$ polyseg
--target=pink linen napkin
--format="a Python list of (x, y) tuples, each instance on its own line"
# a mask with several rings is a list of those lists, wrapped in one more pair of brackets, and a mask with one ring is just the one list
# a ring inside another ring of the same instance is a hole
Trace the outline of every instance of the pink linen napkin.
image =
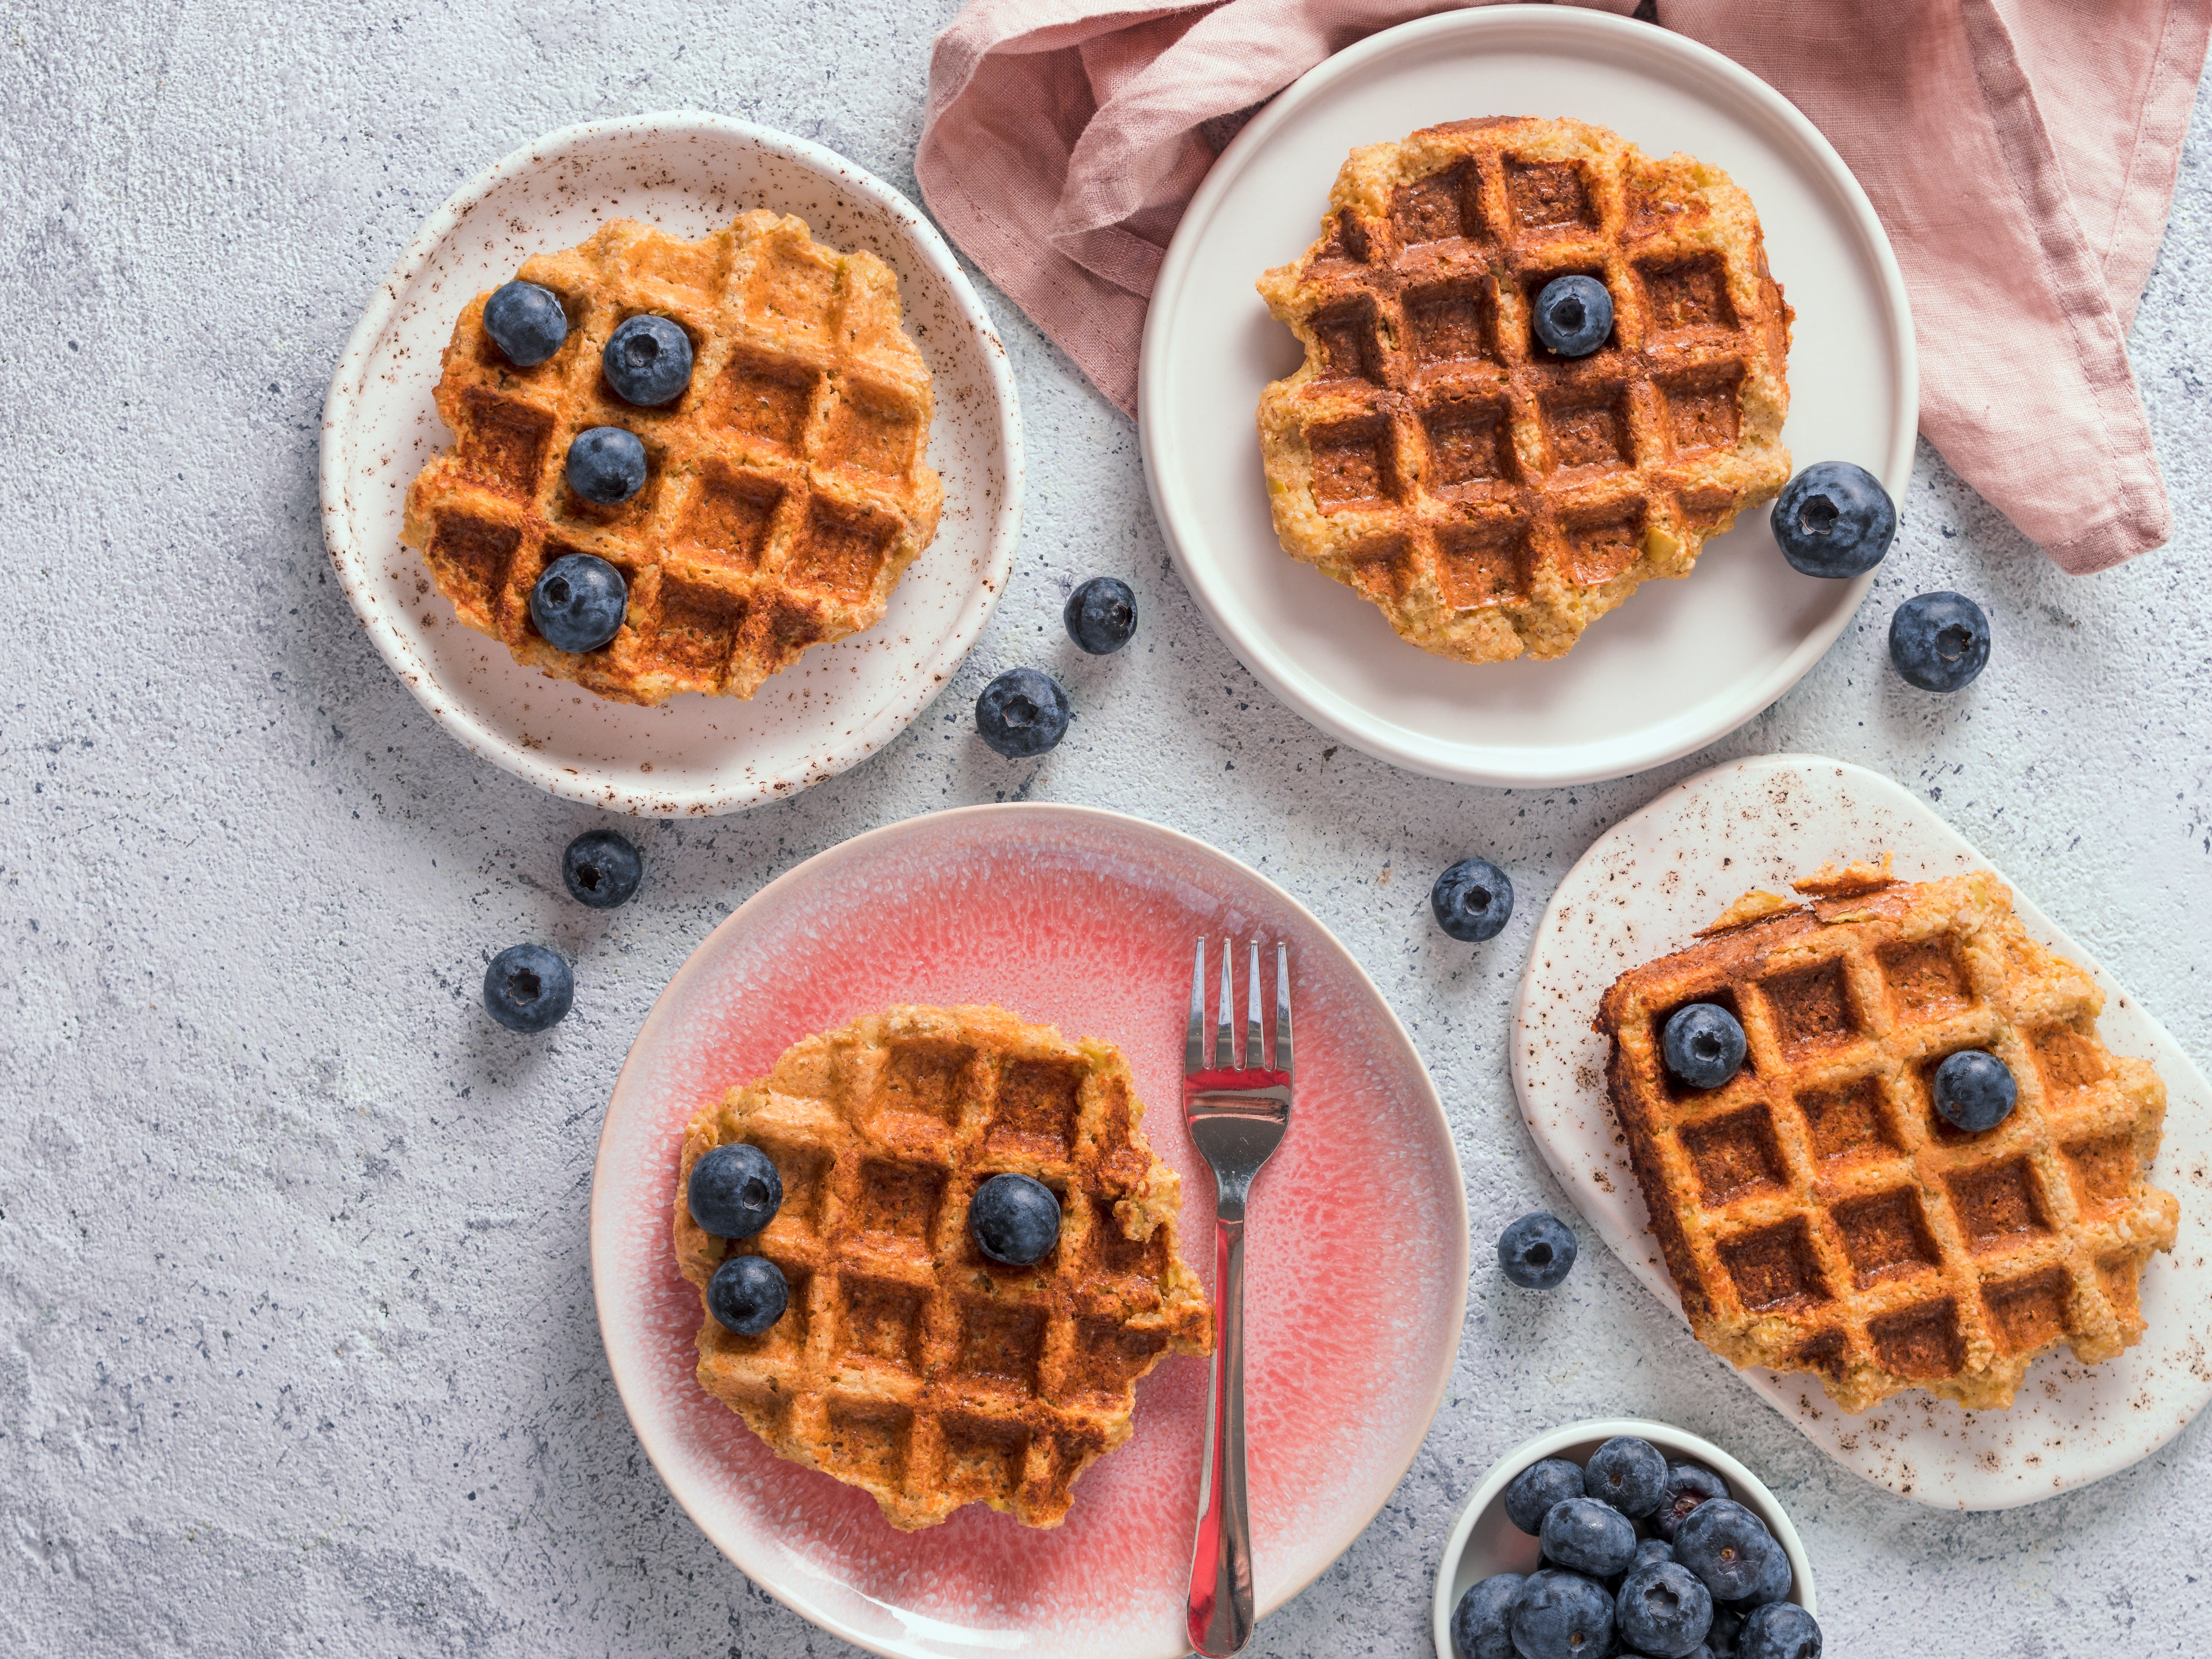
[[(2172, 519), (2124, 337), (2162, 237), (2184, 136), (2212, 29), (2212, 0), (1657, 0), (1657, 22), (1726, 53), (1782, 91), (1823, 131), (1867, 190), (1896, 251), (1913, 306), (1921, 368), (1921, 428), (1955, 470), (2069, 573), (2101, 570), (2165, 543)], [(1434, 0), (1235, 0), (1163, 8), (1127, 0), (972, 0), (936, 41), (916, 170), (926, 202), (946, 232), (1125, 412), (1134, 413), (1139, 342), (1150, 289), (1182, 210), (1243, 117), (1319, 61), (1377, 30), (1451, 7)], [(1635, 0), (1568, 0), (1626, 15)]]

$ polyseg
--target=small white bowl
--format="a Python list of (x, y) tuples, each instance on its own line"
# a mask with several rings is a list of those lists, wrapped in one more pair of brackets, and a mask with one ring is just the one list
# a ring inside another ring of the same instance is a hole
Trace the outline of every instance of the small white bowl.
[(1496, 1462), (1455, 1519), (1440, 1562), (1435, 1590), (1433, 1632), (1438, 1659), (1454, 1659), (1449, 1627), (1453, 1611), (1467, 1588), (1498, 1572), (1533, 1572), (1541, 1555), (1538, 1540), (1516, 1528), (1505, 1513), (1503, 1494), (1513, 1478), (1534, 1462), (1556, 1456), (1582, 1465), (1607, 1440), (1620, 1435), (1641, 1437), (1658, 1448), (1670, 1461), (1700, 1463), (1727, 1481), (1731, 1497), (1759, 1516), (1786, 1552), (1794, 1573), (1789, 1599), (1817, 1616), (1816, 1599), (1808, 1563), (1795, 1527), (1771, 1491), (1738, 1460), (1700, 1437), (1665, 1424), (1639, 1419), (1598, 1419), (1568, 1425), (1526, 1442)]

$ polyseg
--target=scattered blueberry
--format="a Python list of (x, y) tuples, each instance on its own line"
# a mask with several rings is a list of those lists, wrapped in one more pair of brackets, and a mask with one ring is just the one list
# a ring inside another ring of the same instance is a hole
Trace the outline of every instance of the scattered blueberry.
[(1663, 1538), (1644, 1538), (1640, 1540), (1631, 1566), (1632, 1572), (1644, 1566), (1663, 1562), (1671, 1562), (1674, 1559), (1671, 1545)]
[(1595, 1498), (1579, 1496), (1556, 1504), (1545, 1517), (1540, 1534), (1544, 1555), (1563, 1567), (1597, 1578), (1623, 1571), (1633, 1559), (1638, 1540), (1633, 1524), (1617, 1510)]
[(788, 1304), (788, 1286), (781, 1270), (763, 1256), (746, 1255), (726, 1258), (716, 1270), (708, 1285), (708, 1306), (717, 1321), (734, 1334), (749, 1337), (763, 1334), (781, 1317)]
[(1476, 943), (1492, 939), (1503, 930), (1513, 912), (1514, 895), (1511, 881), (1504, 872), (1488, 860), (1471, 856), (1450, 866), (1438, 877), (1431, 890), (1431, 905), (1437, 922), (1450, 938)]
[(1697, 1506), (1677, 1527), (1674, 1545), (1677, 1561), (1694, 1573), (1718, 1601), (1741, 1601), (1771, 1580), (1774, 1558), (1781, 1557), (1786, 1568), (1787, 1557), (1756, 1515), (1730, 1498), (1711, 1499)]
[(1008, 1173), (994, 1176), (978, 1188), (970, 1204), (967, 1224), (976, 1245), (988, 1258), (1006, 1265), (1030, 1266), (1044, 1258), (1058, 1243), (1061, 1222), (1060, 1203), (1048, 1188), (1027, 1175)]
[(623, 428), (602, 426), (586, 429), (573, 439), (564, 463), (564, 475), (570, 488), (581, 498), (601, 506), (617, 506), (630, 500), (645, 486), (648, 471), (647, 453), (641, 439)]
[(1069, 717), (1069, 702), (1065, 692), (1050, 677), (1035, 669), (1018, 668), (1004, 672), (991, 681), (978, 697), (975, 715), (979, 736), (998, 754), (1011, 758), (1031, 757), (1048, 751), (1064, 737)]
[(1611, 1651), (1614, 1618), (1613, 1601), (1600, 1586), (1575, 1573), (1541, 1570), (1527, 1579), (1509, 1621), (1513, 1646), (1520, 1659), (1595, 1659)]
[(1586, 356), (1601, 346), (1613, 329), (1614, 313), (1610, 295), (1602, 282), (1589, 276), (1573, 275), (1555, 277), (1540, 290), (1533, 307), (1534, 329), (1540, 343), (1554, 353), (1571, 357)]
[(1632, 1571), (1617, 1596), (1616, 1621), (1621, 1638), (1641, 1654), (1657, 1659), (1679, 1659), (1702, 1644), (1713, 1620), (1713, 1604), (1709, 1590), (1695, 1576), (1679, 1564), (1670, 1560)]
[(570, 966), (555, 952), (541, 945), (526, 944), (510, 947), (495, 957), (485, 971), (483, 992), (485, 1007), (494, 1019), (510, 1030), (528, 1033), (542, 1031), (558, 1023), (571, 1009), (574, 988)]
[(668, 318), (647, 313), (631, 316), (614, 331), (603, 352), (603, 370), (608, 384), (623, 401), (639, 407), (653, 407), (670, 403), (682, 392), (690, 380), (694, 361), (691, 344), (686, 331)]
[(1509, 1572), (1494, 1575), (1469, 1587), (1458, 1601), (1451, 1620), (1450, 1632), (1455, 1659), (1517, 1659), (1510, 1632), (1510, 1619), (1526, 1581), (1522, 1575)]
[(1661, 1504), (1650, 1517), (1651, 1524), (1662, 1539), (1672, 1540), (1681, 1521), (1698, 1504), (1712, 1499), (1727, 1498), (1729, 1491), (1721, 1478), (1700, 1466), (1687, 1464), (1668, 1465), (1665, 1492)]
[(1950, 1054), (1936, 1069), (1933, 1090), (1935, 1109), (1946, 1121), (1964, 1133), (1978, 1133), (1995, 1127), (2010, 1115), (2017, 1102), (2017, 1083), (2008, 1067), (1994, 1055), (1979, 1049), (1967, 1049)]
[(1676, 1011), (1665, 1023), (1662, 1044), (1666, 1068), (1685, 1085), (1700, 1090), (1717, 1089), (1734, 1079), (1742, 1064), (1747, 1049), (1741, 1024), (1729, 1011), (1716, 1003), (1692, 1003)]
[(532, 588), (529, 603), (532, 621), (539, 635), (557, 649), (581, 653), (604, 647), (620, 631), (627, 614), (628, 590), (622, 573), (608, 562), (589, 554), (568, 554), (556, 559), (544, 569)]
[(784, 1197), (781, 1179), (773, 1162), (760, 1148), (743, 1142), (714, 1146), (696, 1160), (687, 1187), (687, 1204), (692, 1218), (706, 1233), (727, 1239), (746, 1239), (763, 1230), (776, 1215)]
[(1992, 639), (1986, 615), (1972, 599), (1957, 592), (1942, 591), (1922, 594), (1902, 603), (1893, 615), (1890, 632), (1890, 651), (1893, 665), (1902, 678), (1919, 690), (1948, 693), (1960, 690), (1974, 679), (1987, 663)]
[(572, 897), (588, 907), (605, 909), (619, 907), (635, 894), (642, 876), (642, 860), (635, 846), (615, 830), (600, 829), (582, 833), (571, 841), (564, 851), (562, 867), (564, 884)]
[(1562, 1283), (1575, 1263), (1578, 1249), (1573, 1233), (1556, 1218), (1546, 1212), (1531, 1212), (1511, 1224), (1500, 1236), (1497, 1249), (1502, 1271), (1510, 1281), (1526, 1289), (1547, 1291)]
[(1529, 1466), (1516, 1475), (1506, 1488), (1503, 1500), (1509, 1518), (1517, 1529), (1532, 1536), (1540, 1534), (1547, 1515), (1556, 1504), (1583, 1494), (1583, 1470), (1565, 1458), (1547, 1458)]
[(551, 357), (564, 342), (568, 332), (568, 319), (558, 296), (540, 285), (513, 280), (496, 289), (486, 301), (483, 313), (483, 328), (504, 356), (517, 367), (532, 368)]
[(1777, 1601), (1755, 1609), (1745, 1621), (1736, 1645), (1735, 1659), (1817, 1659), (1822, 1650), (1821, 1632), (1814, 1617), (1795, 1603)]
[(1641, 1519), (1657, 1509), (1664, 1496), (1668, 1468), (1663, 1455), (1649, 1443), (1635, 1437), (1621, 1436), (1607, 1440), (1592, 1455), (1584, 1468), (1585, 1492), (1632, 1519)]
[(1094, 655), (1110, 654), (1126, 646), (1134, 631), (1137, 619), (1135, 596), (1129, 585), (1116, 577), (1099, 576), (1083, 582), (1072, 592), (1064, 609), (1064, 621), (1070, 636), (1083, 651)]
[(1844, 579), (1857, 576), (1881, 562), (1892, 544), (1899, 521), (1893, 502), (1879, 480), (1863, 468), (1846, 462), (1823, 462), (1807, 467), (1787, 483), (1776, 501), (1771, 517), (1773, 533), (1786, 559), (1798, 572), (1818, 578)]

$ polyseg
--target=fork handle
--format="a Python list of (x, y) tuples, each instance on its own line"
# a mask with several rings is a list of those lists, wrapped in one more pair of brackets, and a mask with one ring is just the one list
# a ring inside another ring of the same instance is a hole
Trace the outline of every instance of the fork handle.
[(1216, 1224), (1218, 1334), (1212, 1375), (1205, 1462), (1187, 1610), (1188, 1637), (1199, 1653), (1210, 1656), (1234, 1655), (1249, 1641), (1254, 1620), (1244, 1413), (1243, 1294), (1245, 1225), (1240, 1206), (1235, 1218), (1218, 1217)]

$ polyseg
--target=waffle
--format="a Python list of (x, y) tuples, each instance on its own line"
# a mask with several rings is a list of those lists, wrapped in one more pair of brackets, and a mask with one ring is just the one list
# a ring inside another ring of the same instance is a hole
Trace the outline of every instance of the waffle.
[[(2113, 1358), (2142, 1335), (2138, 1278), (2151, 1253), (2173, 1247), (2177, 1200), (2147, 1183), (2165, 1115), (2165, 1087), (2149, 1064), (2110, 1054), (2096, 1036), (2102, 995), (2082, 971), (2028, 939), (2002, 882), (1984, 872), (1912, 885), (1887, 880), (1887, 861), (1797, 884), (1809, 906), (1754, 894), (1691, 948), (1627, 972), (1605, 993), (1596, 1027), (1612, 1037), (1609, 1089), (1664, 1256), (1697, 1335), (1732, 1363), (1816, 1373), (1838, 1406), (1857, 1413), (1903, 1389), (1923, 1389), (1975, 1410), (2008, 1407), (2033, 1359), (2063, 1341), (2084, 1364)], [(1735, 1079), (1709, 1093), (1682, 1087), (1664, 1072), (1659, 1034), (1671, 1012), (1692, 1000), (1718, 1002), (1741, 1020), (1749, 1054)], [(1983, 1134), (1961, 1134), (1934, 1114), (1929, 1085), (1942, 1060), (1965, 1048), (1993, 1052), (2017, 1079), (2018, 1103), (2007, 1121)]]
[[(504, 642), (517, 659), (613, 700), (652, 704), (685, 690), (749, 697), (810, 646), (843, 638), (879, 621), (899, 577), (934, 536), (943, 491), (923, 457), (933, 408), (930, 374), (902, 330), (896, 276), (871, 253), (841, 254), (812, 241), (805, 222), (757, 210), (693, 243), (629, 221), (611, 222), (576, 249), (525, 260), (517, 276), (559, 295), (571, 325), (561, 350), (535, 368), (514, 368), (483, 330), (483, 294), (462, 310), (443, 360), (436, 406), (458, 442), (427, 463), (408, 492), (403, 532), (464, 623)], [(594, 554), (619, 567), (629, 586), (626, 623), (607, 647), (579, 655), (556, 649), (532, 625), (528, 598), (544, 565), (572, 551)], [(617, 325), (641, 311), (669, 317), (690, 336), (696, 361), (690, 387), (672, 404), (651, 410), (623, 404), (603, 382), (600, 354)], [(562, 465), (575, 434), (602, 424), (629, 428), (646, 444), (649, 477), (640, 493), (617, 507), (592, 504), (568, 488)]]
[[(1285, 550), (1372, 600), (1402, 637), (1431, 653), (1470, 662), (1559, 657), (1646, 579), (1688, 574), (1705, 539), (1778, 491), (1791, 470), (1779, 436), (1789, 402), (1784, 368), (1792, 315), (1770, 273), (1753, 204), (1721, 171), (1682, 155), (1656, 161), (1607, 131), (1573, 121), (1516, 118), (1455, 122), (1352, 151), (1333, 186), (1321, 236), (1297, 262), (1266, 272), (1259, 292), (1305, 347), (1304, 364), (1262, 393), (1258, 419), (1273, 524)], [(1560, 358), (1535, 342), (1529, 317), (1544, 284), (1567, 273), (1603, 280), (1616, 308), (1613, 337), (1587, 358)]]
[[(700, 1382), (746, 1421), (777, 1454), (869, 1492), (895, 1528), (917, 1530), (979, 1500), (1038, 1528), (1059, 1524), (1082, 1472), (1131, 1433), (1135, 1382), (1170, 1352), (1210, 1352), (1213, 1319), (1200, 1285), (1176, 1250), (1180, 1177), (1153, 1155), (1139, 1126), (1143, 1109), (1121, 1054), (1091, 1038), (1073, 1044), (998, 1007), (897, 1008), (797, 1043), (761, 1079), (697, 1114), (686, 1133), (675, 1208), (675, 1245), (684, 1273), (703, 1290), (726, 1250), (758, 1252), (780, 1267), (792, 1290), (787, 1312), (762, 1337), (738, 1337), (705, 1314), (697, 1339)], [(692, 1164), (710, 1147), (737, 1140), (757, 1145), (777, 1166), (786, 1193), (779, 1214), (760, 1235), (732, 1246), (700, 1231), (684, 1198)], [(1032, 1175), (1061, 1199), (1063, 1227), (1057, 1248), (1034, 1267), (1005, 1267), (981, 1255), (965, 1225), (969, 1197), (993, 1174)]]

